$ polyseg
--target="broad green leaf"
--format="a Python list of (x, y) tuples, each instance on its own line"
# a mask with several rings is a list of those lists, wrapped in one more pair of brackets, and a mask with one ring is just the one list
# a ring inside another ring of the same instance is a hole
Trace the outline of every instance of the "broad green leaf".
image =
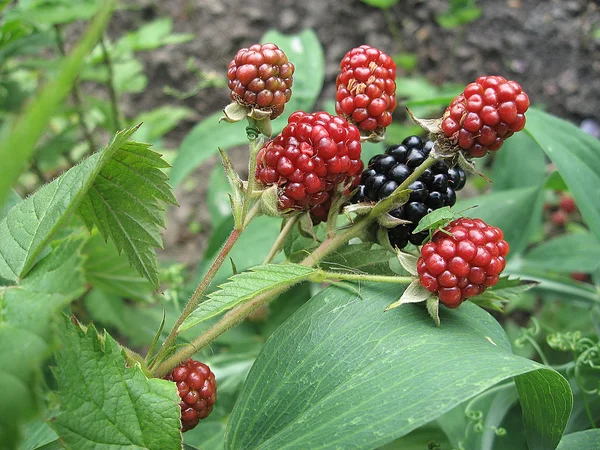
[[(539, 399), (539, 391), (524, 389), (519, 393), (529, 425), (547, 433), (541, 436), (553, 442), (553, 448), (559, 443), (555, 433), (564, 429), (571, 407), (570, 389), (567, 381), (559, 374), (544, 366), (512, 354), (510, 344), (500, 325), (487, 312), (468, 302), (456, 310), (441, 309), (442, 327), (435, 328), (422, 305), (407, 305), (384, 313), (385, 307), (399, 297), (398, 286), (371, 285), (362, 286), (361, 298), (345, 289), (331, 287), (323, 291), (302, 307), (266, 342), (249, 374), (244, 388), (228, 421), (226, 448), (284, 449), (289, 448), (343, 448), (372, 449), (392, 441), (433, 420), (452, 408), (504, 380), (521, 375), (526, 380), (532, 374), (543, 374), (547, 399)], [(542, 425), (532, 411), (551, 402), (554, 407), (546, 409)]]
[(573, 401), (573, 395), (570, 389), (557, 389), (556, 373), (548, 370), (541, 370), (515, 376), (515, 381), (519, 395), (521, 407), (523, 411), (523, 419), (525, 426), (525, 432), (530, 450), (538, 450), (555, 449), (560, 440), (571, 412)]
[(6, 217), (0, 221), (0, 277), (15, 281), (25, 276), (54, 234), (76, 208), (85, 196), (103, 167), (134, 130), (130, 130), (117, 134), (106, 149), (93, 155), (52, 182), (44, 186), (34, 194), (11, 209)]
[(544, 153), (536, 142), (532, 140), (530, 136), (525, 133), (517, 133), (504, 143), (501, 151), (495, 153), (493, 168), (491, 176), (493, 183), (492, 187), (494, 191), (504, 190), (543, 185), (546, 178), (546, 159)]
[(182, 120), (190, 117), (194, 113), (191, 109), (184, 107), (180, 107), (165, 105), (140, 114), (130, 123), (133, 125), (142, 123), (142, 125), (135, 134), (135, 140), (146, 142), (152, 142), (160, 138), (178, 125)]
[[(0, 173), (0, 204), (2, 204), (12, 184), (20, 174), (24, 164), (34, 151), (35, 144), (43, 132), (57, 107), (70, 92), (83, 65), (85, 57), (97, 42), (110, 18), (116, 0), (109, 0), (104, 2), (97, 16), (89, 26), (84, 36), (80, 42), (61, 64), (57, 77), (43, 88), (13, 125), (10, 131), (4, 138), (0, 138), (0, 160), (3, 161)], [(73, 8), (70, 1), (68, 7)]]
[(0, 369), (0, 441), (9, 449), (16, 448), (20, 435), (20, 423), (34, 414), (37, 408), (36, 387), (40, 378), (42, 361), (51, 354), (53, 330), (55, 313), (84, 292), (81, 249), (85, 239), (73, 238), (61, 242), (56, 249), (38, 263), (23, 282), (18, 286), (0, 289)]
[(575, 126), (563, 120), (533, 108), (527, 114), (527, 122), (525, 131), (543, 150), (557, 168), (577, 203), (582, 215), (592, 232), (600, 241), (600, 191), (598, 187), (600, 183), (600, 141), (586, 134)]
[(19, 447), (19, 450), (28, 450), (37, 449), (43, 446), (55, 442), (58, 436), (46, 422), (39, 419), (32, 422), (27, 423), (24, 428), (24, 438)]
[(502, 307), (504, 303), (509, 301), (518, 300), (522, 293), (536, 286), (538, 282), (527, 280), (521, 280), (517, 278), (512, 279), (509, 277), (502, 277), (492, 288), (488, 289), (481, 294), (470, 299), (472, 301), (480, 306), (497, 310), (502, 312)]
[(370, 243), (359, 243), (345, 246), (336, 252), (329, 255), (322, 261), (320, 265), (323, 269), (332, 271), (341, 270), (357, 270), (373, 274), (388, 275), (394, 275), (394, 273), (390, 268), (389, 261), (392, 256), (389, 251), (378, 245)]
[(564, 435), (557, 449), (558, 450), (584, 450), (597, 448), (598, 444), (600, 441), (600, 429), (591, 429), (570, 434)]
[(563, 235), (544, 242), (534, 248), (523, 256), (521, 262), (524, 266), (539, 270), (545, 270), (553, 272), (564, 272), (569, 273), (578, 272), (591, 273), (600, 268), (600, 243), (596, 236), (588, 232), (578, 232), (578, 233)]
[(176, 204), (176, 201), (167, 182), (167, 176), (160, 170), (169, 166), (158, 153), (150, 150), (149, 145), (127, 142), (118, 147), (102, 167), (98, 176), (79, 206), (79, 213), (90, 230), (95, 225), (106, 240), (111, 239), (119, 252), (124, 251), (130, 263), (142, 275), (151, 282), (154, 287), (158, 288), (158, 271), (154, 247), (162, 247), (160, 228), (164, 226), (163, 210), (159, 201)]
[(231, 210), (231, 206), (229, 198), (229, 194), (231, 193), (231, 188), (223, 169), (222, 165), (218, 165), (211, 173), (209, 180), (207, 199), (208, 207), (212, 226), (217, 227), (223, 220), (232, 215)]
[(509, 259), (522, 252), (528, 245), (532, 234), (536, 232), (542, 221), (543, 195), (541, 186), (506, 190), (459, 201), (453, 208), (457, 212), (473, 206), (477, 206), (464, 213), (469, 216), (480, 218), (490, 225), (500, 228), (504, 233), (504, 238), (510, 245)]
[(112, 241), (106, 242), (99, 233), (95, 232), (85, 245), (82, 252), (87, 257), (84, 266), (84, 271), (87, 282), (93, 286), (108, 292), (132, 299), (150, 299), (152, 292), (152, 286), (149, 281), (142, 277), (129, 263), (124, 254), (120, 256)]
[(69, 0), (39, 0), (35, 1), (19, 2), (18, 6), (9, 10), (6, 17), (7, 21), (15, 20), (33, 24), (42, 28), (51, 26), (57, 24), (66, 24), (78, 20), (90, 19), (100, 8), (103, 3), (99, 0), (80, 0), (75, 3)]
[(179, 400), (175, 384), (161, 379), (148, 379), (138, 365), (130, 368), (126, 367), (122, 349), (114, 339), (106, 333), (99, 335), (94, 326), (90, 325), (86, 331), (64, 316), (61, 328), (61, 349), (55, 353), (56, 365), (53, 370), (58, 385), (60, 400), (60, 412), (50, 423), (66, 447), (81, 450), (103, 448), (137, 448), (164, 450), (181, 449), (180, 416)]
[[(324, 62), (323, 51), (316, 35), (313, 30), (305, 30), (296, 35), (286, 36), (273, 31), (266, 34), (261, 41), (274, 43), (284, 50), (290, 61), (295, 65), (294, 82), (291, 99), (285, 107), (286, 113), (272, 122), (273, 134), (278, 134), (286, 124), (289, 114), (300, 109), (307, 111), (311, 110), (321, 90), (324, 77)], [(245, 131), (247, 125), (245, 121), (234, 123), (218, 122), (223, 112), (216, 112), (198, 124), (188, 133), (181, 144), (169, 175), (173, 186), (177, 186), (196, 168), (209, 158), (217, 154), (220, 147), (224, 151), (232, 147), (249, 143)]]
[(314, 273), (315, 269), (295, 264), (268, 264), (262, 266), (258, 266), (234, 276), (217, 290), (209, 295), (184, 322), (180, 328), (181, 332), (188, 329), (237, 305), (246, 302), (267, 291), (281, 288), (286, 290), (293, 285), (306, 280)]

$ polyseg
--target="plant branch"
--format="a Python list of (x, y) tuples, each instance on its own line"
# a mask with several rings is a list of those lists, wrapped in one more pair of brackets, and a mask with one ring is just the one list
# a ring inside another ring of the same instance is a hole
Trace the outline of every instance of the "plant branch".
[(242, 211), (242, 222), (244, 222), (247, 214), (252, 195), (254, 191), (256, 166), (257, 166), (257, 156), (264, 142), (264, 138), (262, 134), (258, 133), (259, 134), (254, 133), (255, 129), (249, 126), (246, 130), (250, 141), (249, 148), (249, 154), (248, 178), (245, 196)]
[(285, 224), (279, 235), (273, 245), (263, 263), (264, 264), (269, 264), (282, 249), (286, 239), (292, 229), (297, 222), (300, 216), (301, 215), (297, 214), (286, 220)]
[[(88, 143), (90, 155), (97, 149), (92, 132), (88, 128), (85, 121), (83, 103), (81, 94), (77, 80), (75, 80), (72, 91), (71, 96), (77, 112), (79, 121), (79, 124), (85, 138)], [(60, 26), (57, 24), (54, 26), (56, 34), (57, 47), (62, 55), (66, 57), (66, 51)], [(65, 156), (69, 164), (73, 165), (74, 162), (69, 154), (67, 153), (68, 156)]]
[(113, 120), (115, 127), (115, 131), (121, 130), (121, 120), (120, 111), (118, 105), (118, 95), (114, 83), (114, 70), (111, 57), (106, 45), (105, 39), (103, 36), (100, 40), (100, 43), (103, 55), (104, 61), (106, 65), (108, 72), (108, 81), (107, 85), (109, 92), (110, 99), (113, 116)]
[(326, 280), (340, 280), (353, 281), (374, 282), (398, 284), (410, 284), (414, 278), (407, 276), (391, 276), (364, 274), (326, 271), (320, 270), (315, 274), (315, 278)]

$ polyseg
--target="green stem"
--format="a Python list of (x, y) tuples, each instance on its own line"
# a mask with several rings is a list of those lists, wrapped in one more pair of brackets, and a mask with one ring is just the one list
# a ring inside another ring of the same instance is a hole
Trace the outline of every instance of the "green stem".
[(541, 348), (538, 344), (532, 337), (527, 334), (525, 334), (525, 338), (535, 350), (538, 354), (543, 364), (547, 366), (550, 366), (550, 364)]
[(263, 263), (264, 264), (270, 263), (281, 250), (284, 244), (287, 237), (299, 219), (300, 215), (297, 214), (287, 219), (284, 226), (269, 252)]
[(118, 95), (114, 83), (114, 73), (111, 56), (107, 48), (106, 43), (104, 37), (100, 41), (100, 43), (105, 63), (108, 70), (108, 84), (107, 84), (109, 92), (111, 107), (113, 114), (113, 119), (116, 130), (117, 131), (121, 129), (121, 118), (120, 111), (118, 105)]
[[(234, 229), (224, 244), (201, 281), (196, 288), (172, 329), (162, 345), (154, 361), (153, 365), (161, 360), (170, 349), (176, 340), (180, 327), (188, 316), (196, 309), (203, 295), (209, 286), (218, 271), (227, 257), (233, 246), (241, 234), (242, 230)], [(249, 213), (245, 223), (244, 228), (248, 225), (251, 220), (257, 213), (259, 209), (258, 202)]]
[(314, 275), (315, 279), (330, 280), (342, 280), (353, 281), (374, 282), (400, 284), (409, 284), (413, 281), (413, 277), (399, 276), (389, 276), (365, 274), (356, 273), (336, 272), (326, 271), (320, 270)]
[(249, 140), (250, 138), (249, 151), (250, 154), (248, 172), (248, 179), (245, 196), (242, 209), (242, 222), (246, 221), (245, 220), (254, 190), (255, 182), (255, 175), (257, 164), (257, 156), (264, 142), (264, 137), (260, 134), (257, 135), (247, 129)]

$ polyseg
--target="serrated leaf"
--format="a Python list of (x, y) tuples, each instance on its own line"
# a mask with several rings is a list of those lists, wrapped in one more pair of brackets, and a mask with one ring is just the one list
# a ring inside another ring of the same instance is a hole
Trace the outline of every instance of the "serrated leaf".
[(35, 412), (37, 405), (36, 395), (42, 361), (51, 354), (52, 336), (55, 313), (83, 293), (85, 284), (82, 272), (83, 259), (81, 255), (81, 248), (86, 239), (80, 238), (72, 238), (61, 242), (53, 251), (36, 265), (25, 280), (18, 286), (6, 288), (0, 292), (0, 386), (0, 441), (10, 449), (15, 448), (20, 435), (19, 429), (21, 422)]
[(494, 287), (488, 289), (479, 295), (469, 299), (472, 302), (482, 307), (491, 309), (501, 311), (504, 303), (518, 299), (522, 293), (537, 286), (539, 282), (531, 280), (524, 280), (517, 278), (502, 277)]
[(4, 219), (0, 220), (0, 277), (15, 281), (25, 276), (57, 230), (77, 207), (84, 197), (105, 164), (135, 130), (132, 128), (116, 134), (106, 149), (91, 156), (30, 196), (13, 207)]
[(144, 300), (150, 300), (152, 293), (152, 286), (150, 282), (139, 274), (129, 263), (125, 255), (119, 254), (112, 241), (106, 242), (98, 232), (94, 232), (83, 248), (83, 254), (87, 256), (84, 266), (84, 271), (86, 279), (93, 287), (131, 299)]
[(540, 389), (518, 389), (528, 427), (537, 429), (552, 449), (557, 445), (571, 410), (572, 400), (569, 384), (560, 374), (545, 366), (512, 354), (510, 343), (501, 326), (487, 312), (467, 302), (454, 310), (441, 308), (442, 328), (433, 327), (426, 311), (416, 304), (383, 313), (384, 307), (398, 297), (398, 286), (367, 284), (361, 289), (362, 299), (342, 288), (331, 287), (321, 292), (302, 307), (267, 340), (248, 375), (244, 388), (228, 420), (226, 435), (226, 449), (248, 448), (275, 449), (307, 448), (313, 450), (335, 447), (340, 448), (371, 449), (378, 448), (432, 421), (446, 412), (503, 381), (518, 376), (527, 379), (530, 374), (544, 374), (530, 378), (533, 383), (541, 380)]
[(131, 368), (126, 367), (121, 347), (107, 332), (100, 336), (92, 324), (85, 330), (65, 317), (61, 327), (61, 348), (55, 355), (57, 364), (53, 369), (58, 386), (61, 403), (59, 415), (50, 423), (66, 447), (84, 450), (101, 448), (110, 443), (111, 448), (138, 448), (162, 450), (181, 450), (179, 397), (174, 383), (160, 379), (148, 379), (137, 365)]
[(158, 200), (176, 205), (176, 201), (167, 182), (167, 176), (159, 169), (169, 167), (159, 154), (149, 149), (149, 145), (131, 142), (127, 142), (117, 148), (100, 170), (99, 176), (95, 178), (87, 196), (83, 199), (79, 207), (79, 213), (90, 230), (95, 225), (106, 240), (111, 239), (119, 252), (124, 251), (129, 261), (154, 287), (158, 289), (158, 271), (154, 247), (163, 247), (159, 228), (164, 226), (163, 210)]
[(235, 306), (251, 299), (264, 292), (278, 288), (288, 288), (295, 284), (299, 283), (308, 279), (310, 275), (314, 273), (316, 269), (296, 264), (268, 264), (266, 265), (258, 266), (234, 276), (216, 291), (210, 294), (184, 322), (180, 328), (180, 332), (188, 329)]
[(345, 246), (333, 253), (327, 256), (325, 260), (320, 263), (320, 267), (326, 270), (333, 271), (342, 269), (346, 270), (350, 270), (354, 269), (360, 271), (380, 275), (394, 275), (394, 272), (390, 269), (389, 262), (391, 254), (381, 246), (370, 243), (359, 243)]

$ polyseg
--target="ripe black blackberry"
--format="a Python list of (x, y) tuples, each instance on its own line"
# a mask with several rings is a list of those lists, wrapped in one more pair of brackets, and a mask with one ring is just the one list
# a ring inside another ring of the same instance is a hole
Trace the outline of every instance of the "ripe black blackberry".
[[(392, 246), (402, 249), (410, 242), (415, 245), (421, 245), (427, 236), (428, 232), (412, 234), (418, 223), (425, 215), (432, 211), (445, 206), (453, 206), (456, 201), (456, 192), (464, 187), (466, 180), (466, 174), (460, 167), (450, 168), (442, 161), (437, 161), (420, 176), (418, 180), (412, 183), (408, 188), (413, 191), (407, 203), (389, 212), (393, 217), (411, 221), (413, 224), (404, 224), (388, 230), (389, 240)], [(369, 162), (368, 166), (361, 175), (361, 182), (355, 195), (352, 200), (353, 203), (378, 201), (390, 195), (428, 156), (433, 146), (433, 141), (423, 141), (417, 136), (409, 136), (403, 140), (402, 144), (388, 147), (384, 154), (374, 156)]]

